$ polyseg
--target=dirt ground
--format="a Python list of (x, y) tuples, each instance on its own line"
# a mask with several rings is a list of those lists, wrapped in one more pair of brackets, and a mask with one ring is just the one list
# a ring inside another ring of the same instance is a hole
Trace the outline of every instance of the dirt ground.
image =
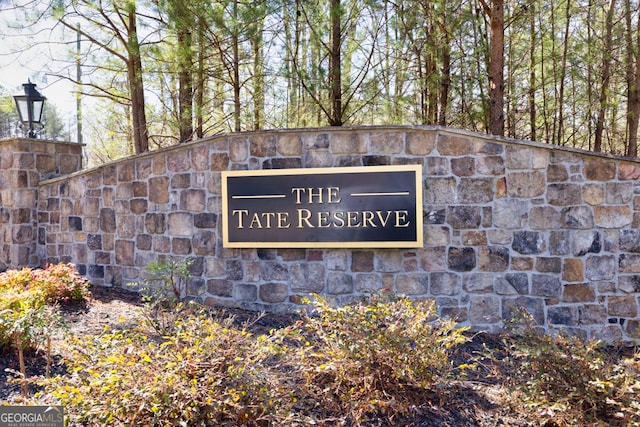
[[(529, 421), (508, 405), (506, 397), (508, 392), (501, 383), (500, 375), (494, 375), (496, 368), (490, 360), (480, 359), (480, 369), (473, 375), (455, 383), (449, 391), (447, 400), (437, 406), (433, 406), (429, 412), (418, 416), (416, 420), (407, 425), (419, 427), (490, 427), (499, 426), (524, 427), (541, 425), (540, 420)], [(99, 334), (106, 328), (123, 329), (134, 326), (138, 320), (142, 303), (139, 295), (121, 288), (92, 287), (91, 291), (93, 296), (89, 304), (64, 309), (64, 317), (70, 333), (79, 337)], [(223, 316), (232, 315), (237, 323), (248, 322), (254, 334), (267, 333), (270, 329), (283, 327), (295, 320), (295, 316), (268, 314), (261, 316), (257, 313), (234, 309), (221, 309), (218, 315)], [(0, 402), (19, 403), (19, 385), (10, 383), (6, 380), (14, 375), (10, 370), (19, 370), (15, 352), (5, 350), (0, 352)], [(498, 337), (486, 334), (478, 334), (473, 340), (461, 347), (454, 360), (458, 364), (466, 363), (484, 353), (485, 346), (497, 348), (501, 345)], [(29, 375), (41, 375), (44, 364), (42, 353), (28, 354), (27, 361)], [(59, 341), (54, 342), (53, 352), (58, 363), (54, 365), (54, 373), (62, 370)]]

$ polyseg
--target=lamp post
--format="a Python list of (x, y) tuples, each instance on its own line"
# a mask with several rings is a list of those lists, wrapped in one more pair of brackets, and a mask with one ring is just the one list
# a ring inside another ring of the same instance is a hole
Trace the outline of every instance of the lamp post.
[(28, 134), (28, 138), (37, 138), (37, 133), (33, 125), (38, 125), (42, 126), (41, 121), (44, 108), (44, 102), (46, 98), (37, 91), (36, 85), (30, 82), (30, 79), (27, 83), (23, 84), (24, 94), (14, 96), (15, 101), (22, 125), (29, 129)]

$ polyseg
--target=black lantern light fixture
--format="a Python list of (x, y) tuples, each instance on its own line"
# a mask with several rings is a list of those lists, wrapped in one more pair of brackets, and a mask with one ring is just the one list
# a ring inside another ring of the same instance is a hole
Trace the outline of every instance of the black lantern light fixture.
[(37, 138), (37, 132), (34, 126), (44, 127), (41, 123), (44, 109), (44, 102), (46, 98), (37, 91), (36, 85), (30, 82), (30, 79), (27, 83), (23, 84), (24, 94), (14, 96), (21, 123), (28, 129), (28, 138)]

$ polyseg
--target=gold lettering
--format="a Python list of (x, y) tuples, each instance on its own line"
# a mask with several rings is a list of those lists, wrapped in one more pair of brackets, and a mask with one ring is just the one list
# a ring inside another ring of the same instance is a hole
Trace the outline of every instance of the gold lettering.
[(347, 211), (347, 227), (349, 228), (353, 228), (358, 227), (360, 226), (360, 222), (358, 220), (358, 216), (359, 216), (357, 211)]
[(289, 218), (289, 214), (286, 212), (278, 212), (277, 214), (277, 218), (278, 228), (288, 228), (290, 227)]
[(328, 187), (327, 190), (327, 203), (333, 203), (333, 204), (341, 202), (341, 198), (338, 197), (339, 187)]
[(247, 210), (233, 210), (232, 212), (232, 216), (238, 215), (238, 224), (237, 228), (239, 229), (243, 229), (243, 214), (246, 215), (248, 215), (249, 211)]
[(296, 204), (301, 204), (301, 192), (305, 192), (303, 188), (292, 188), (291, 192), (296, 194)]
[(404, 210), (400, 211), (396, 211), (395, 214), (396, 218), (395, 225), (396, 228), (405, 227), (409, 227), (410, 223), (407, 218), (408, 212), (407, 210)]
[(297, 210), (298, 214), (298, 224), (297, 228), (302, 228), (304, 227), (303, 222), (305, 223), (307, 227), (312, 228), (316, 228), (310, 223), (309, 218), (310, 218), (312, 214), (310, 210), (306, 209), (299, 209)]
[(377, 216), (382, 226), (382, 227), (386, 227), (386, 225), (390, 217), (391, 213), (391, 211), (386, 211), (386, 214), (383, 219), (382, 212), (380, 211), (376, 211)]
[(271, 228), (271, 219), (275, 217), (276, 214), (273, 212), (267, 212), (262, 214), (263, 217), (266, 217), (266, 228)]
[(326, 212), (318, 212), (318, 227), (320, 228), (324, 228), (331, 227), (333, 223), (329, 223), (329, 212), (324, 211)]
[(377, 227), (373, 221), (374, 219), (374, 213), (371, 211), (363, 211), (362, 214), (363, 218), (363, 222), (362, 227), (367, 229), (368, 223), (370, 227), (376, 228)]
[(261, 224), (259, 215), (258, 213), (254, 213), (252, 216), (252, 219), (249, 226), (250, 229), (253, 229), (255, 223), (257, 226), (257, 228), (263, 228), (262, 224)]
[(345, 226), (345, 218), (344, 216), (345, 212), (343, 211), (335, 211), (332, 216), (333, 216), (334, 221), (333, 222), (334, 227), (339, 228), (341, 228)]

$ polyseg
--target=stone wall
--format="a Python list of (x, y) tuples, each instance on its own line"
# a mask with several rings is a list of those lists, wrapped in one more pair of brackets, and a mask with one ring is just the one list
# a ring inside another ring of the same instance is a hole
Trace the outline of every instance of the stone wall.
[(57, 176), (67, 175), (82, 168), (82, 145), (33, 139), (0, 140), (0, 271), (13, 267), (37, 265), (39, 261), (36, 256), (36, 235), (38, 219), (36, 208), (39, 181)]
[[(194, 260), (189, 295), (207, 305), (235, 305), (252, 309), (285, 310), (297, 307), (303, 296), (316, 291), (339, 303), (384, 289), (418, 298), (434, 298), (441, 314), (486, 330), (498, 330), (518, 307), (525, 307), (546, 330), (564, 329), (588, 337), (610, 341), (640, 338), (639, 298), (640, 294), (640, 168), (639, 162), (554, 146), (505, 139), (449, 129), (423, 127), (367, 127), (270, 131), (223, 135), (130, 158), (71, 175), (42, 182), (38, 192), (37, 217), (31, 214), (27, 223), (37, 223), (37, 229), (23, 234), (35, 238), (36, 256), (40, 263), (71, 261), (95, 284), (112, 286), (141, 281), (150, 262), (165, 258)], [(409, 164), (423, 164), (424, 247), (410, 250), (363, 249), (226, 249), (221, 246), (221, 170)]]

